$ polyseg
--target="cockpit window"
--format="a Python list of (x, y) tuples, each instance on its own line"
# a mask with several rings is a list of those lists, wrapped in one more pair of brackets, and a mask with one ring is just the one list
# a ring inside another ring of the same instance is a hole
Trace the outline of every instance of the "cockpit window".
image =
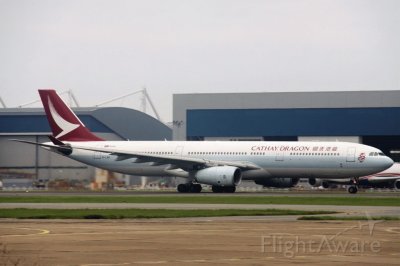
[(387, 156), (382, 152), (371, 152), (370, 151), (369, 156)]
[(385, 156), (385, 154), (381, 152), (371, 152), (370, 151), (369, 156)]

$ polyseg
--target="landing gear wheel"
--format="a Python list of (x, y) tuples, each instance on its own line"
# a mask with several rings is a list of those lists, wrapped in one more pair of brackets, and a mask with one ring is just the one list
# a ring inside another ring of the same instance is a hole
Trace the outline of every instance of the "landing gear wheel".
[(190, 192), (195, 193), (200, 193), (202, 189), (202, 186), (199, 184), (191, 184), (190, 188)]
[(215, 193), (234, 193), (236, 191), (236, 187), (235, 186), (231, 186), (227, 187), (217, 186), (213, 185), (212, 187), (212, 191)]
[(201, 185), (199, 184), (185, 183), (187, 184), (179, 184), (177, 187), (177, 191), (181, 193), (200, 193), (202, 189)]
[(357, 186), (350, 186), (349, 188), (348, 186), (348, 191), (350, 194), (354, 194), (358, 192), (358, 190)]
[(213, 185), (212, 187), (212, 191), (215, 193), (222, 193), (223, 191), (223, 187), (219, 186), (217, 186)]
[(189, 188), (191, 188), (186, 184), (179, 184), (177, 187), (177, 191), (181, 193), (185, 193), (189, 192)]
[(236, 187), (234, 186), (230, 186), (232, 187), (224, 187), (224, 192), (227, 193), (234, 193), (236, 191)]

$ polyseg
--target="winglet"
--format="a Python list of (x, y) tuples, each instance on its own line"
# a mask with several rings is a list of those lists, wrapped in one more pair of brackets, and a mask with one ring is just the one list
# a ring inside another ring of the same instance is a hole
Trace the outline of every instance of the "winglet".
[(104, 140), (98, 137), (88, 130), (85, 126), (73, 112), (64, 102), (58, 95), (55, 90), (38, 90), (46, 113), (47, 118), (53, 134), (53, 137), (58, 141), (101, 141)]

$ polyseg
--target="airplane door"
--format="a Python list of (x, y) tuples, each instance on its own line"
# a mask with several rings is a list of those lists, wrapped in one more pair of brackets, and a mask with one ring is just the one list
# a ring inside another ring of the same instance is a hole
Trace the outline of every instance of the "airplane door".
[(354, 147), (349, 147), (347, 150), (346, 162), (355, 162), (355, 156), (356, 148)]
[(275, 161), (284, 161), (284, 152), (282, 151), (277, 151), (275, 159)]
[(175, 150), (175, 155), (180, 155), (178, 156), (182, 155), (183, 149), (185, 147), (181, 146), (177, 146)]

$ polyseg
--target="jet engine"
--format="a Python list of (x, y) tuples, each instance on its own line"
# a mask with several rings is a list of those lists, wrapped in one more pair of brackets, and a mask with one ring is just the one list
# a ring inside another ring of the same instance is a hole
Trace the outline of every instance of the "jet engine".
[(217, 166), (213, 167), (207, 168), (197, 171), (195, 174), (195, 180), (200, 183), (217, 186), (236, 186), (240, 184), (242, 177), (242, 173), (240, 169), (236, 167), (230, 166)]
[(314, 187), (319, 187), (321, 186), (326, 189), (330, 187), (330, 186), (329, 182), (325, 181), (321, 180), (323, 179), (315, 178), (309, 178), (309, 184)]
[(312, 186), (314, 187), (318, 187), (322, 185), (322, 180), (317, 178), (309, 178), (308, 183)]
[(255, 183), (259, 185), (263, 185), (265, 187), (287, 188), (294, 187), (299, 182), (299, 178), (264, 178), (266, 179), (259, 180), (255, 180)]

